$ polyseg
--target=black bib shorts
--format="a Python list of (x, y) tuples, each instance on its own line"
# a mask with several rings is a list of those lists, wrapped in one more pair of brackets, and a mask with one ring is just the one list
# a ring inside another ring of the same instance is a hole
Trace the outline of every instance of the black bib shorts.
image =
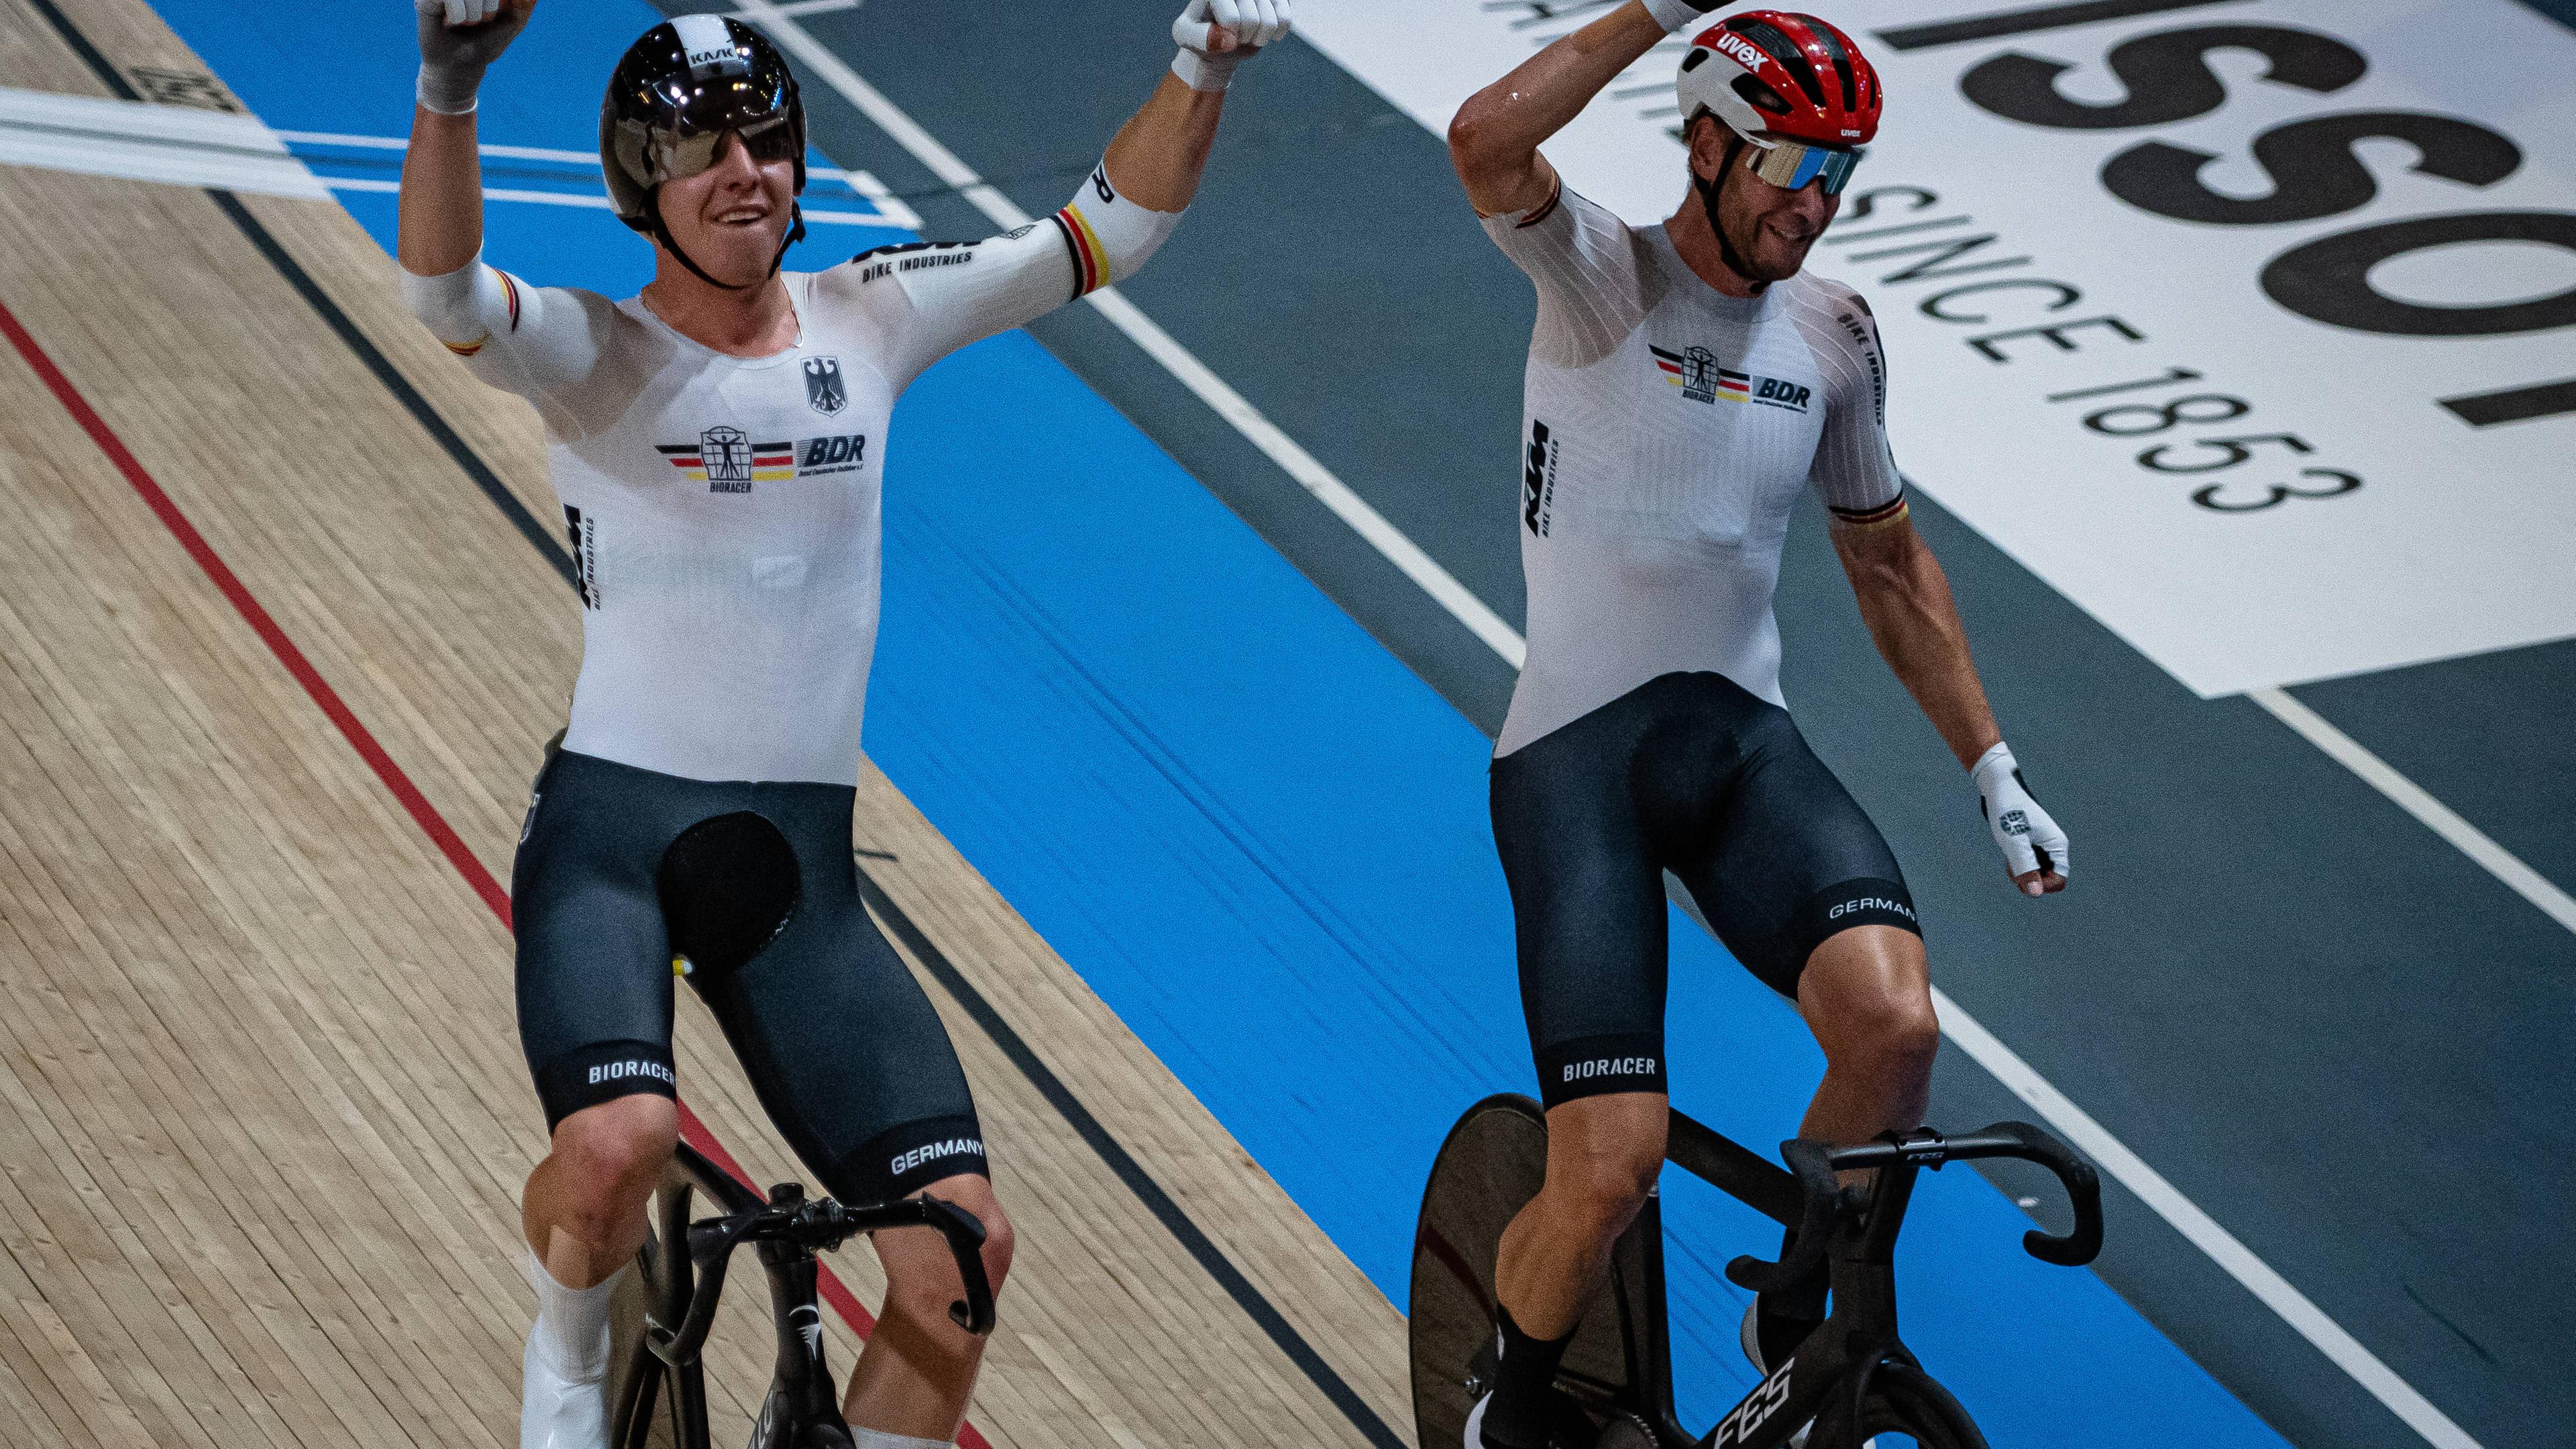
[(550, 1130), (575, 1111), (635, 1092), (677, 1097), (672, 1051), (675, 956), (688, 957), (690, 983), (717, 1018), (764, 1107), (798, 1156), (832, 1195), (856, 1204), (890, 1199), (957, 1173), (988, 1173), (982, 1137), (961, 1064), (931, 1002), (871, 921), (859, 895), (851, 844), (853, 788), (814, 783), (699, 782), (557, 749), (540, 772), (513, 873), (519, 1030)]
[(1668, 968), (1666, 869), (1679, 878), (1721, 941), (1759, 980), (1794, 1001), (1799, 977), (1814, 949), (1842, 929), (1878, 923), (1920, 933), (1897, 861), (1873, 823), (1806, 743), (1787, 713), (1714, 672), (1665, 674), (1491, 764), (1492, 827), (1514, 905), (1522, 1000), (1545, 1105), (1612, 1092), (1666, 1091), (1664, 1024)]

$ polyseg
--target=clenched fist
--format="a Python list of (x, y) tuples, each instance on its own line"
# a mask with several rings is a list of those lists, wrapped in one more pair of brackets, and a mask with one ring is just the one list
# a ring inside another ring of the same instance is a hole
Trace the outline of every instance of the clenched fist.
[(475, 109), (477, 92), (484, 72), (502, 53), (527, 23), (536, 0), (414, 0), (422, 62), (417, 94), (422, 107), (443, 114), (465, 114)]
[(1292, 0), (1191, 0), (1173, 26), (1174, 39), (1181, 48), (1172, 70), (1196, 90), (1221, 91), (1226, 87), (1234, 67), (1257, 50), (1286, 37), (1292, 28)]

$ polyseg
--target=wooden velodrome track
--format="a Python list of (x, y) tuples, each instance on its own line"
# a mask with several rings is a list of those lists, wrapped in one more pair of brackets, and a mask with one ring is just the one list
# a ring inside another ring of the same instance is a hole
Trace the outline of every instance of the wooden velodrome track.
[[(299, 269), (537, 518), (552, 516), (534, 415), (471, 381), (401, 308), (392, 263), (337, 206), (0, 167), (0, 299), (14, 346), (0, 353), (0, 1247), (0, 1444), (92, 1446), (504, 1445), (515, 1441), (519, 1352), (532, 1303), (512, 1264), (518, 1186), (544, 1141), (512, 1025), (511, 948), (500, 896), (539, 747), (560, 722), (580, 643), (577, 611), (556, 578), (290, 275)], [(996, 1445), (1392, 1444), (1362, 1424), (1407, 1425), (1401, 1318), (1182, 1087), (893, 788), (869, 770), (855, 830), (863, 868), (884, 890), (890, 934), (923, 974), (974, 1080), (1021, 1247), (971, 1423)], [(187, 77), (205, 70), (140, 0), (52, 0), (98, 55), (81, 56), (37, 0), (0, 0), (0, 86), (111, 95), (95, 67)], [(796, 1174), (708, 1018), (684, 991), (678, 1046), (686, 1101), (758, 1183)], [(767, 1378), (765, 1308), (739, 1292), (710, 1354), (722, 1443), (739, 1438)], [(836, 1259), (861, 1303), (879, 1290), (869, 1254)], [(832, 1362), (845, 1371), (856, 1340), (836, 1327)]]

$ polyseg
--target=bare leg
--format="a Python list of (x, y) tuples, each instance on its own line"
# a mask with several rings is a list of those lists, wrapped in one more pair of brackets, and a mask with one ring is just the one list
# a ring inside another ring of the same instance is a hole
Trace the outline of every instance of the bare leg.
[(1631, 1092), (1577, 1098), (1548, 1111), (1548, 1155), (1543, 1188), (1512, 1221), (1501, 1238), (1497, 1268), (1497, 1296), (1522, 1331), (1537, 1339), (1556, 1339), (1570, 1332), (1605, 1268), (1610, 1249), (1641, 1208), (1661, 1169), (1668, 1123), (1668, 1098), (1658, 1093)]
[[(927, 1228), (878, 1233), (872, 1240), (889, 1281), (878, 1323), (853, 1369), (844, 1402), (844, 1416), (852, 1426), (945, 1443), (954, 1440), (961, 1426), (986, 1342), (951, 1321), (947, 1308), (963, 1296), (963, 1286), (945, 1241)], [(959, 1174), (934, 1183), (924, 1192), (972, 1212), (985, 1225), (984, 1267), (996, 1295), (1001, 1291), (1013, 1255), (1013, 1230), (985, 1177)]]
[(598, 1285), (635, 1257), (646, 1235), (645, 1206), (677, 1142), (676, 1104), (667, 1098), (636, 1093), (575, 1112), (556, 1126), (549, 1155), (531, 1173), (523, 1193), (523, 1230), (528, 1244), (557, 1282), (576, 1291)]
[(1928, 983), (1928, 964), (1920, 937), (1895, 927), (1872, 925), (1845, 930), (1825, 940), (1812, 954), (1798, 985), (1798, 1006), (1827, 1057), (1827, 1070), (1801, 1124), (1802, 1137), (1841, 1144), (1864, 1142), (1887, 1130), (1907, 1131), (1921, 1125), (1940, 1033)]

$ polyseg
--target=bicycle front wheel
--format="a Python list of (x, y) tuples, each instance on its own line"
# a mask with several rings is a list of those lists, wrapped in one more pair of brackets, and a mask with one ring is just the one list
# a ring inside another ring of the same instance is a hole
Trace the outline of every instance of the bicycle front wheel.
[(1909, 1363), (1883, 1362), (1872, 1379), (1858, 1441), (1875, 1449), (1987, 1449), (1987, 1442), (1961, 1405), (1939, 1383)]

